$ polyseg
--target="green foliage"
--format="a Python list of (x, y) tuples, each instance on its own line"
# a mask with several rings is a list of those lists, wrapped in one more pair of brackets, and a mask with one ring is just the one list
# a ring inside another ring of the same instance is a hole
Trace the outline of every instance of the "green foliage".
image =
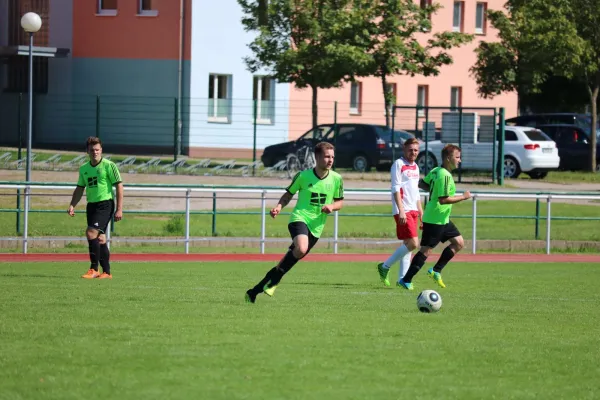
[(317, 89), (339, 87), (343, 81), (351, 79), (369, 61), (364, 49), (369, 41), (369, 33), (363, 26), (368, 15), (368, 0), (270, 0), (266, 5), (264, 0), (237, 0), (244, 13), (242, 24), (247, 31), (255, 32), (257, 36), (249, 45), (253, 55), (244, 59), (250, 72), (266, 71), (280, 82), (292, 82), (299, 88), (311, 88), (313, 92), (313, 124), (317, 122)]
[(393, 93), (387, 89), (387, 77), (394, 75), (423, 76), (438, 75), (441, 66), (448, 65), (453, 62), (448, 50), (472, 41), (473, 36), (457, 32), (444, 32), (436, 33), (423, 45), (417, 35), (431, 29), (430, 15), (435, 13), (440, 7), (439, 3), (422, 8), (412, 0), (373, 0), (366, 24), (370, 33), (370, 42), (368, 52), (371, 58), (366, 70), (361, 73), (366, 76), (375, 76), (381, 78), (385, 104), (386, 122), (389, 126), (389, 111), (394, 103)]
[(163, 227), (164, 233), (171, 235), (184, 235), (184, 219), (182, 215), (172, 215)]

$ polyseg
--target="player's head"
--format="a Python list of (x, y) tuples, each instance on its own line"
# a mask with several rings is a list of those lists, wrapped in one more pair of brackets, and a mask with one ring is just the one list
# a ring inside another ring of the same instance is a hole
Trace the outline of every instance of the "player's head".
[(315, 147), (315, 159), (317, 168), (321, 170), (328, 170), (332, 168), (335, 156), (334, 153), (335, 148), (331, 143), (327, 142), (319, 142)]
[(102, 156), (102, 144), (100, 138), (89, 136), (86, 141), (86, 149), (89, 156), (91, 160), (95, 162), (99, 162)]
[(461, 161), (461, 148), (455, 145), (451, 144), (447, 144), (442, 151), (442, 160), (443, 166), (447, 169), (451, 171), (457, 169)]
[(416, 159), (419, 153), (419, 141), (415, 138), (410, 138), (404, 142), (404, 156), (407, 161), (411, 162), (415, 162)]

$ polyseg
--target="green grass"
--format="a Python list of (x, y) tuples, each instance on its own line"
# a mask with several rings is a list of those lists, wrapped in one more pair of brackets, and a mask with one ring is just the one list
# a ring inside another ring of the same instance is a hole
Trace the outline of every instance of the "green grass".
[[(50, 399), (109, 398), (138, 399), (266, 399), (348, 399), (433, 398), (437, 399), (546, 398), (593, 399), (600, 393), (598, 324), (600, 295), (595, 289), (600, 285), (600, 265), (522, 264), (450, 264), (444, 275), (448, 288), (440, 291), (444, 304), (439, 314), (418, 313), (415, 300), (419, 289), (434, 288), (423, 272), (413, 280), (418, 291), (411, 293), (380, 287), (374, 265), (358, 263), (301, 263), (285, 278), (272, 299), (260, 295), (255, 305), (243, 303), (243, 292), (260, 279), (271, 265), (264, 263), (221, 263), (114, 263), (112, 281), (87, 281), (79, 278), (86, 265), (66, 263), (4, 263), (0, 265), (0, 398)], [(569, 276), (558, 284), (556, 276)]]
[[(481, 240), (493, 239), (498, 240), (535, 240), (535, 220), (526, 218), (535, 217), (535, 201), (514, 201), (480, 200), (478, 203), (477, 238)], [(379, 205), (357, 206), (348, 205), (340, 212), (339, 223), (339, 238), (395, 238), (395, 223), (390, 214), (390, 205)], [(183, 217), (179, 215), (128, 214), (126, 209), (124, 220), (115, 224), (115, 236), (174, 237), (183, 236), (184, 232)], [(30, 236), (58, 236), (62, 237), (81, 236), (86, 224), (84, 210), (80, 207), (74, 218), (69, 218), (61, 208), (58, 213), (30, 213)], [(258, 209), (247, 210), (255, 215), (240, 214), (217, 215), (215, 228), (216, 236), (229, 237), (260, 237), (260, 214)], [(551, 238), (559, 240), (599, 241), (600, 237), (599, 220), (553, 220), (551, 224)], [(569, 217), (578, 218), (585, 217), (598, 218), (600, 208), (592, 205), (576, 205), (561, 203), (552, 203), (552, 216), (564, 218)], [(472, 205), (469, 201), (454, 206), (453, 219), (467, 240), (472, 237)], [(212, 215), (193, 215), (190, 224), (190, 236), (213, 236)], [(287, 230), (288, 216), (282, 215), (274, 220), (267, 216), (266, 231), (267, 237), (290, 237)], [(16, 235), (16, 220), (15, 213), (2, 212), (0, 216), (0, 225), (7, 227), (3, 235)], [(541, 201), (539, 228), (539, 238), (544, 240), (546, 229), (546, 204)], [(334, 224), (331, 217), (325, 228), (323, 237), (333, 237)], [(4, 207), (15, 208), (13, 197), (0, 196), (0, 206), (4, 201)], [(38, 202), (32, 209), (39, 209), (44, 206)]]
[[(579, 171), (553, 171), (549, 172), (548, 176), (538, 182), (558, 183), (562, 184), (593, 183), (600, 183), (600, 173), (596, 173)], [(529, 176), (523, 174), (519, 176), (519, 180), (520, 179), (530, 180)]]

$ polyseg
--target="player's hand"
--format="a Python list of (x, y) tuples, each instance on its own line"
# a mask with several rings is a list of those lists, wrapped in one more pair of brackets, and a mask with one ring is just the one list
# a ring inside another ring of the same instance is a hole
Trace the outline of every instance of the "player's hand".
[(281, 209), (281, 205), (277, 205), (277, 206), (270, 210), (270, 214), (272, 218), (274, 218), (280, 213)]
[(401, 225), (405, 225), (407, 222), (407, 220), (405, 212), (402, 211), (399, 213), (398, 220)]
[(333, 205), (331, 204), (327, 204), (329, 205), (324, 205), (321, 210), (323, 213), (330, 214), (332, 211), (333, 213)]
[(463, 195), (463, 198), (466, 200), (471, 198), (472, 196), (470, 192), (471, 191), (465, 191)]
[(122, 210), (118, 210), (115, 212), (114, 219), (115, 221), (119, 221), (122, 220), (123, 216)]
[(72, 218), (75, 214), (74, 207), (71, 205), (70, 205), (67, 211), (68, 215), (70, 215)]

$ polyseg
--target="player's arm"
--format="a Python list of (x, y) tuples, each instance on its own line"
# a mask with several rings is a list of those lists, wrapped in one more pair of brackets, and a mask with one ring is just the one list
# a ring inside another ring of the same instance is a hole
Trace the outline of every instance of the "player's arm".
[(274, 218), (278, 215), (285, 206), (287, 206), (292, 199), (294, 195), (295, 194), (293, 194), (286, 190), (286, 191), (281, 197), (278, 202), (278, 203), (274, 208), (270, 210), (270, 215)]
[(84, 186), (77, 186), (73, 192), (71, 201), (67, 212), (70, 216), (74, 216), (75, 212), (74, 213), (74, 209), (81, 199), (83, 195), (85, 188)]
[(451, 196), (445, 197), (439, 197), (439, 203), (443, 205), (448, 204), (454, 204), (471, 198), (472, 197), (469, 191), (465, 191), (462, 195)]
[(122, 219), (123, 207), (124, 189), (123, 184), (122, 182), (118, 182), (115, 186), (116, 186), (116, 194), (117, 202), (115, 215), (114, 217), (115, 221), (119, 221)]
[(399, 213), (399, 219), (401, 224), (406, 224), (406, 216), (400, 192), (401, 188), (401, 167), (398, 161), (393, 164), (391, 171), (391, 188), (393, 196), (394, 201), (398, 207)]

